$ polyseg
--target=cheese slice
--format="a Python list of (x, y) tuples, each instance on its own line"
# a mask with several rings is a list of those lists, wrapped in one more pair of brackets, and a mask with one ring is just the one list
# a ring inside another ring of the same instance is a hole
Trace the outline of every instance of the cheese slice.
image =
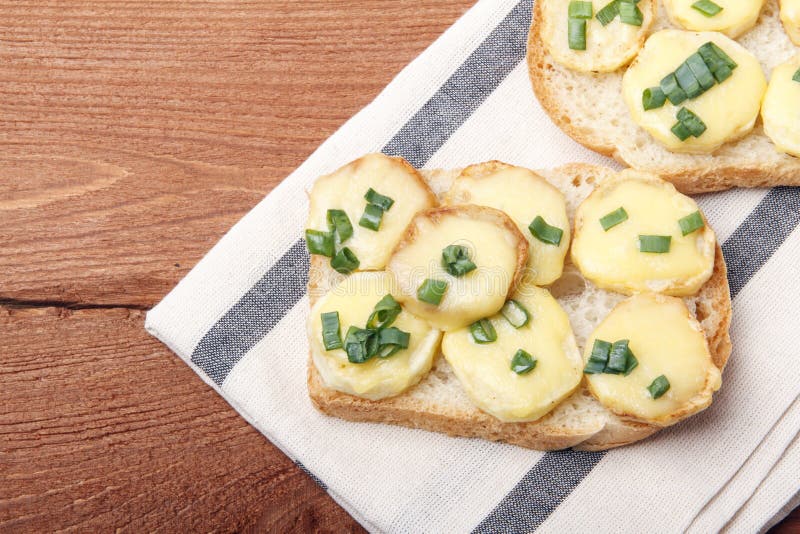
[[(417, 171), (401, 158), (395, 158), (380, 154), (369, 154), (348, 164), (331, 174), (318, 178), (310, 192), (310, 208), (306, 228), (327, 232), (327, 210), (332, 209), (342, 209), (347, 213), (353, 228), (353, 235), (343, 244), (355, 254), (360, 263), (359, 270), (375, 270), (384, 268), (385, 264), (411, 218), (419, 211), (436, 205), (436, 198)], [(395, 203), (383, 214), (379, 230), (373, 231), (358, 224), (367, 205), (364, 196), (370, 188), (382, 195), (390, 197)]]
[(800, 0), (781, 0), (780, 5), (780, 16), (787, 34), (795, 45), (800, 46)]
[(732, 38), (736, 38), (752, 28), (756, 22), (764, 4), (764, 0), (712, 0), (723, 10), (712, 16), (706, 16), (700, 11), (691, 7), (697, 0), (663, 0), (670, 20), (674, 23), (688, 30), (699, 31), (719, 31)]
[[(758, 59), (736, 42), (717, 32), (703, 32), (699, 33), (668, 29), (657, 32), (650, 36), (640, 54), (623, 76), (623, 96), (633, 120), (666, 148), (675, 152), (704, 154), (713, 152), (726, 142), (742, 137), (752, 130), (760, 108), (761, 100), (766, 89), (766, 80)], [(657, 86), (664, 77), (673, 72), (703, 45), (709, 41), (713, 42), (738, 64), (729, 78), (715, 85), (696, 98), (687, 100), (675, 107), (668, 99), (662, 107), (645, 111), (643, 107), (642, 96), (645, 89)], [(708, 127), (699, 137), (690, 137), (683, 142), (670, 130), (677, 122), (677, 112), (684, 107), (695, 113)]]
[[(613, 179), (602, 182), (578, 207), (575, 217), (575, 233), (571, 252), (573, 261), (585, 277), (600, 287), (629, 294), (650, 291), (674, 295), (694, 295), (713, 273), (716, 240), (714, 232), (708, 225), (687, 235), (683, 236), (678, 220), (697, 211), (698, 207), (693, 199), (678, 192), (673, 185), (653, 175), (626, 169)], [(639, 250), (639, 235), (671, 236), (669, 253), (646, 253)], [(628, 215), (627, 220), (605, 231), (599, 219), (622, 207)]]
[[(512, 297), (526, 308), (531, 317), (527, 325), (516, 330), (500, 313), (490, 319), (497, 334), (496, 342), (480, 345), (473, 340), (468, 327), (445, 333), (442, 342), (442, 352), (468, 395), (479, 408), (505, 422), (533, 421), (544, 416), (579, 386), (582, 374), (582, 362), (567, 315), (547, 290), (530, 285), (520, 287)], [(525, 350), (537, 361), (533, 370), (519, 375), (511, 370), (511, 359), (519, 349)]]
[[(619, 415), (628, 416), (657, 425), (668, 425), (705, 408), (711, 403), (712, 395), (721, 385), (721, 372), (713, 363), (703, 331), (697, 320), (692, 317), (681, 299), (651, 294), (642, 294), (630, 298), (616, 306), (590, 336), (584, 351), (584, 363), (588, 362), (595, 340), (599, 339), (611, 343), (621, 340), (629, 340), (629, 347), (638, 361), (638, 366), (627, 376), (619, 374), (586, 374), (589, 390), (603, 405)], [(647, 387), (662, 374), (670, 383), (669, 390), (656, 400), (652, 397)]]
[(375, 400), (399, 394), (418, 382), (430, 370), (442, 333), (433, 329), (425, 322), (405, 310), (401, 311), (392, 326), (410, 334), (409, 346), (387, 358), (374, 357), (366, 362), (358, 364), (350, 363), (343, 348), (326, 351), (322, 341), (321, 314), (334, 311), (339, 312), (340, 334), (343, 342), (350, 326), (364, 328), (376, 304), (394, 288), (391, 274), (385, 272), (361, 272), (352, 274), (317, 301), (308, 318), (307, 328), (312, 360), (327, 387), (349, 394)]
[(616, 16), (611, 23), (604, 26), (597, 20), (596, 15), (611, 0), (592, 0), (593, 10), (593, 18), (586, 20), (586, 50), (573, 50), (569, 48), (568, 31), (568, 9), (570, 2), (563, 0), (537, 0), (541, 10), (540, 35), (548, 51), (556, 61), (572, 69), (587, 72), (610, 72), (616, 70), (630, 62), (638, 52), (655, 19), (655, 0), (640, 0), (638, 6), (643, 15), (643, 22), (641, 26), (632, 25), (621, 22), (620, 17)]
[(800, 82), (792, 80), (794, 76), (800, 69), (800, 54), (792, 59), (776, 67), (772, 72), (770, 82), (763, 103), (761, 113), (764, 125), (764, 130), (776, 146), (777, 150), (800, 158)]
[[(492, 208), (470, 205), (462, 205), (428, 210), (417, 215), (410, 224), (403, 239), (390, 259), (387, 268), (397, 279), (395, 298), (414, 314), (429, 321), (434, 327), (447, 331), (460, 328), (482, 318), (490, 316), (499, 311), (520, 275), (527, 259), (527, 243), (513, 222), (503, 213)], [(462, 245), (467, 247), (476, 269), (459, 277), (451, 276), (442, 265), (442, 252), (448, 245)], [(418, 300), (417, 291), (426, 279), (445, 281), (449, 286), (438, 306)]]
[[(511, 217), (529, 242), (529, 257), (524, 277), (527, 282), (537, 285), (547, 285), (558, 279), (562, 275), (564, 259), (569, 248), (570, 230), (564, 195), (542, 177), (527, 169), (494, 162), (474, 165), (465, 169), (455, 181), (442, 202), (447, 205), (466, 204), (477, 204), (499, 209)], [(565, 231), (559, 245), (542, 242), (533, 236), (528, 227), (536, 216), (542, 216), (547, 223)]]

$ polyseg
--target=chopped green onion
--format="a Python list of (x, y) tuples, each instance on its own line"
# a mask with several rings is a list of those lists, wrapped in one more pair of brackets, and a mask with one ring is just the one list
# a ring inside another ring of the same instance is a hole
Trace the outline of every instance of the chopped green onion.
[(726, 65), (733, 70), (739, 65), (718, 46), (710, 41), (704, 45), (700, 48), (707, 47)]
[(670, 384), (667, 378), (663, 374), (655, 379), (653, 381), (647, 388), (650, 394), (653, 399), (657, 399), (659, 398), (670, 389)]
[(628, 215), (626, 211), (623, 207), (621, 207), (607, 214), (600, 219), (600, 223), (604, 230), (607, 231), (617, 225), (623, 222), (628, 219)]
[(420, 286), (417, 291), (417, 296), (420, 301), (435, 305), (439, 305), (448, 287), (448, 282), (446, 281), (431, 279), (426, 279)]
[(378, 338), (376, 330), (366, 329), (362, 329), (351, 325), (346, 335), (344, 343), (349, 362), (354, 363), (364, 363), (376, 355), (378, 348)]
[(706, 131), (707, 127), (703, 121), (695, 114), (691, 111), (684, 107), (682, 107), (677, 114), (678, 121), (684, 125), (694, 137), (698, 137)]
[(671, 129), (672, 133), (682, 141), (684, 141), (690, 137), (691, 133), (689, 129), (681, 122), (677, 122)]
[(710, 18), (716, 15), (721, 12), (723, 8), (710, 0), (699, 0), (690, 6), (705, 16)]
[(335, 209), (329, 209), (327, 212), (327, 220), (329, 227), (329, 229), (337, 235), (339, 243), (343, 243), (353, 235), (353, 228), (348, 216), (343, 210)]
[(537, 361), (527, 352), (522, 349), (519, 349), (512, 358), (510, 367), (512, 371), (519, 375), (525, 374), (531, 371), (536, 367)]
[(611, 374), (624, 374), (628, 366), (629, 340), (625, 339), (626, 340), (619, 340), (613, 343), (609, 353), (609, 358), (604, 372)]
[(380, 329), (377, 334), (378, 342), (378, 347), (377, 356), (380, 358), (388, 358), (400, 350), (408, 348), (410, 340), (410, 334), (395, 327)]
[[(711, 41), (698, 48), (698, 53), (704, 61), (718, 83), (721, 83), (732, 75), (732, 70), (736, 67), (736, 63), (716, 46)], [(725, 58), (720, 56), (717, 52), (718, 50)]]
[(335, 255), (331, 261), (331, 267), (335, 269), (338, 272), (344, 274), (348, 274), (355, 270), (359, 267), (360, 263), (358, 259), (352, 251), (348, 247), (344, 247)]
[(641, 26), (643, 22), (643, 14), (633, 1), (629, 0), (619, 0), (618, 8), (621, 22), (631, 25), (637, 26)]
[(618, 0), (613, 0), (605, 6), (600, 10), (596, 13), (596, 19), (604, 26), (608, 25), (619, 13), (619, 5)]
[(570, 18), (589, 19), (592, 17), (593, 11), (593, 6), (591, 1), (582, 1), (574, 0), (570, 2), (568, 9), (568, 15)]
[(665, 253), (669, 252), (671, 243), (671, 236), (649, 235), (639, 235), (639, 251), (645, 253)]
[(551, 226), (540, 216), (538, 216), (529, 224), (529, 229), (534, 237), (545, 243), (552, 244), (556, 246), (560, 245), (563, 235), (563, 230), (557, 227)]
[(334, 255), (334, 239), (332, 233), (309, 229), (310, 230), (306, 230), (306, 242), (308, 250), (310, 254), (321, 255), (331, 257)]
[(685, 61), (674, 72), (680, 86), (686, 94), (688, 98), (692, 99), (702, 94), (702, 90), (698, 81), (695, 77), (688, 65)]
[(468, 248), (460, 245), (450, 245), (443, 249), (442, 256), (442, 264), (449, 274), (456, 277), (462, 276), (476, 269), (476, 265), (471, 261)]
[(376, 304), (367, 321), (366, 328), (375, 329), (384, 328), (390, 326), (401, 312), (400, 304), (393, 298), (391, 294), (387, 294)]
[(323, 343), (325, 350), (331, 350), (339, 348), (342, 348), (342, 341), (340, 335), (340, 328), (339, 315), (337, 311), (322, 313), (321, 315), (322, 331)]
[(732, 69), (726, 65), (721, 65), (713, 74), (718, 83), (721, 83), (727, 79), (732, 75)]
[(573, 50), (586, 50), (586, 26), (587, 28), (586, 20), (575, 18), (568, 18), (568, 40), (569, 48)]
[(678, 221), (683, 235), (684, 236), (688, 235), (695, 231), (704, 227), (705, 225), (703, 218), (699, 211), (693, 213), (682, 218)]
[(392, 206), (395, 201), (391, 198), (377, 193), (374, 189), (370, 188), (367, 192), (364, 197), (369, 204), (375, 205), (379, 207), (384, 211), (388, 211)]
[(671, 73), (663, 78), (660, 83), (660, 88), (673, 105), (678, 105), (687, 99), (687, 95), (679, 85), (675, 73)]
[(530, 315), (526, 308), (522, 304), (515, 300), (512, 299), (507, 301), (501, 309), (501, 313), (504, 317), (514, 328), (518, 329), (526, 325), (530, 319)]
[(491, 322), (487, 317), (471, 324), (469, 328), (472, 336), (475, 342), (481, 344), (493, 343), (497, 338), (496, 330), (494, 328)]
[(632, 351), (628, 347), (627, 354), (627, 361), (625, 370), (623, 374), (625, 376), (630, 375), (633, 370), (638, 366), (638, 361)]
[(796, 82), (800, 82), (800, 68), (798, 68), (798, 69), (794, 74), (792, 78), (792, 80)]
[(364, 212), (359, 221), (359, 225), (374, 231), (378, 231), (380, 227), (384, 210), (379, 206), (375, 204), (367, 204)]
[(666, 96), (660, 87), (655, 86), (644, 90), (642, 98), (643, 107), (645, 111), (662, 107), (666, 101)]
[(583, 372), (586, 374), (597, 374), (602, 373), (605, 369), (610, 355), (610, 351), (612, 347), (611, 343), (599, 339), (595, 339), (591, 354)]
[(712, 73), (699, 53), (694, 53), (688, 57), (685, 63), (691, 71), (694, 76), (697, 80), (703, 92), (707, 91), (714, 86), (716, 82)]

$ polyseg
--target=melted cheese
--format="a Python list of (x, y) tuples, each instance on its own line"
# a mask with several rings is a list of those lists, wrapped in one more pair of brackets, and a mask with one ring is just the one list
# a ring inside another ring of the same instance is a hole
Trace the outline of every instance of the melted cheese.
[(773, 70), (761, 111), (765, 132), (780, 151), (800, 158), (800, 83), (792, 79), (794, 75), (800, 68), (800, 54), (789, 61), (780, 65)]
[[(552, 283), (561, 276), (565, 256), (569, 247), (570, 233), (565, 201), (563, 194), (543, 178), (528, 169), (509, 166), (487, 175), (472, 176), (464, 173), (456, 179), (445, 198), (444, 204), (465, 204), (474, 203), (499, 209), (509, 215), (529, 242), (529, 259), (524, 277), (527, 282), (537, 285), (546, 285)], [(538, 214), (549, 224), (565, 231), (559, 246), (541, 242), (533, 236), (528, 226)]]
[[(568, 11), (569, 1), (561, 0), (538, 0), (542, 3), (541, 8), (542, 17), (540, 35), (548, 51), (556, 61), (572, 69), (587, 72), (611, 72), (625, 65), (633, 59), (641, 47), (642, 42), (655, 18), (654, 0), (642, 0), (638, 5), (645, 18), (641, 27), (622, 23), (618, 16), (605, 27), (594, 16), (587, 21), (586, 42), (586, 51), (570, 50), (568, 39)], [(610, 0), (592, 0), (594, 15), (603, 8)]]
[[(547, 290), (527, 285), (519, 288), (512, 298), (523, 304), (532, 318), (526, 326), (516, 329), (501, 315), (492, 316), (491, 321), (497, 333), (497, 340), (489, 344), (476, 344), (467, 327), (445, 333), (442, 342), (442, 351), (467, 394), (479, 408), (505, 422), (531, 421), (541, 418), (577, 388), (581, 381), (582, 364), (567, 315)], [(518, 349), (524, 349), (537, 360), (535, 369), (520, 376), (510, 369), (511, 359)]]
[(723, 8), (721, 12), (711, 17), (706, 16), (692, 7), (696, 0), (664, 0), (668, 15), (672, 22), (688, 30), (699, 31), (719, 31), (734, 39), (752, 28), (756, 22), (763, 6), (765, 0), (714, 0), (714, 3)]
[[(695, 153), (711, 153), (726, 142), (739, 138), (751, 131), (755, 123), (766, 86), (766, 80), (758, 60), (742, 46), (721, 34), (712, 32), (697, 33), (674, 30), (663, 30), (649, 37), (641, 53), (623, 76), (623, 95), (633, 120), (669, 150), (676, 152)], [(642, 94), (645, 89), (659, 85), (660, 81), (679, 66), (701, 46), (709, 41), (713, 42), (729, 55), (738, 65), (731, 76), (720, 84), (716, 84), (697, 98), (686, 100), (676, 107), (668, 101), (661, 108), (644, 111), (642, 103)], [(698, 138), (690, 137), (683, 142), (670, 131), (677, 121), (676, 114), (682, 106), (696, 113), (708, 128)]]
[[(627, 415), (652, 423), (665, 425), (705, 408), (711, 403), (711, 394), (721, 386), (721, 373), (713, 363), (702, 329), (680, 299), (649, 294), (635, 296), (619, 304), (596, 329), (588, 339), (584, 353), (584, 362), (588, 362), (595, 338), (610, 342), (628, 339), (630, 348), (638, 361), (638, 365), (629, 376), (606, 374), (586, 375), (589, 389), (603, 405), (620, 415)], [(671, 388), (662, 396), (654, 401), (647, 388), (660, 375), (666, 376)]]
[(375, 400), (399, 394), (418, 382), (430, 370), (442, 333), (433, 329), (424, 321), (403, 310), (392, 325), (410, 334), (409, 347), (385, 359), (375, 357), (362, 364), (350, 364), (344, 349), (325, 350), (322, 341), (321, 313), (337, 311), (339, 315), (342, 342), (350, 326), (364, 327), (377, 302), (394, 289), (391, 274), (384, 272), (360, 272), (348, 277), (315, 304), (308, 318), (307, 327), (312, 359), (323, 381), (327, 387), (349, 394)]
[[(715, 235), (708, 225), (686, 236), (682, 235), (678, 220), (697, 211), (698, 207), (694, 200), (678, 192), (673, 185), (648, 174), (625, 170), (616, 178), (602, 183), (577, 208), (575, 221), (576, 233), (573, 241), (572, 258), (584, 276), (600, 287), (627, 293), (652, 291), (675, 295), (690, 295), (696, 293), (712, 274), (715, 254)], [(657, 235), (672, 236), (670, 250), (666, 253), (644, 253), (639, 251), (638, 235)], [(627, 220), (605, 231), (600, 222), (601, 217), (621, 207), (629, 214)]]
[(780, 16), (787, 34), (796, 45), (800, 46), (800, 0), (781, 0), (780, 5)]
[[(353, 227), (353, 236), (343, 244), (352, 250), (360, 262), (359, 270), (382, 269), (409, 222), (416, 212), (435, 205), (435, 197), (415, 170), (400, 160), (380, 154), (369, 154), (316, 181), (310, 193), (310, 207), (307, 228), (328, 231), (326, 218), (328, 209), (343, 209), (347, 214)], [(375, 231), (362, 227), (358, 224), (367, 204), (364, 196), (370, 188), (394, 200), (394, 204), (383, 216), (379, 230)]]
[[(412, 221), (410, 228), (414, 234), (413, 241), (403, 243), (395, 252), (389, 261), (388, 268), (395, 276), (397, 281), (397, 292), (394, 296), (411, 312), (427, 320), (434, 326), (443, 330), (453, 330), (498, 312), (504, 303), (514, 280), (518, 259), (518, 245), (522, 237), (492, 220), (474, 217), (467, 209), (491, 211), (501, 217), (501, 213), (491, 208), (465, 207), (446, 208), (421, 214)], [(470, 251), (470, 257), (478, 268), (460, 277), (451, 276), (442, 266), (442, 250), (452, 244), (465, 245)], [(438, 306), (417, 300), (417, 291), (424, 281), (429, 278), (448, 282), (448, 288)]]

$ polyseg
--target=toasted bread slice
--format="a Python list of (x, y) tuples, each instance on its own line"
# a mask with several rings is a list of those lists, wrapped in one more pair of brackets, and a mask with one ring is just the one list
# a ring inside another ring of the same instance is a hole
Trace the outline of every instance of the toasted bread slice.
[[(440, 354), (436, 358), (431, 372), (418, 384), (399, 396), (373, 401), (337, 392), (325, 386), (310, 360), (308, 368), (308, 390), (313, 404), (324, 413), (352, 421), (381, 422), (441, 432), (456, 436), (475, 437), (506, 442), (534, 449), (553, 450), (574, 447), (586, 450), (602, 450), (635, 442), (654, 434), (659, 427), (617, 416), (605, 408), (583, 387), (542, 418), (534, 422), (504, 423), (480, 410), (469, 400), (451, 368)], [(715, 366), (722, 370), (730, 354), (731, 345), (728, 333), (731, 309), (726, 269), (721, 250), (717, 245), (714, 273), (697, 295), (683, 299), (704, 330)], [(625, 296), (597, 288), (585, 280), (568, 260), (562, 277), (549, 288), (568, 315), (580, 349), (594, 328)], [(593, 190), (593, 184), (616, 175), (612, 169), (580, 163), (538, 173), (564, 193), (569, 216), (573, 218), (576, 207)], [(309, 293), (311, 304), (342, 277), (331, 270), (326, 259), (312, 256), (309, 281)], [(441, 198), (461, 170), (421, 171), (432, 190)], [(486, 166), (496, 166), (498, 162), (487, 162)]]
[[(673, 183), (683, 193), (700, 193), (736, 187), (757, 187), (800, 184), (800, 159), (778, 152), (758, 121), (753, 131), (739, 140), (726, 143), (711, 155), (681, 154), (669, 152), (633, 121), (622, 97), (622, 78), (625, 68), (609, 73), (588, 73), (574, 71), (557, 63), (547, 51), (541, 38), (542, 18), (540, 3), (535, 1), (532, 26), (529, 33), (527, 59), (530, 77), (536, 97), (555, 124), (578, 142), (602, 154), (612, 157), (630, 167), (651, 172)], [(797, 52), (780, 23), (778, 0), (767, 0), (755, 27), (737, 40), (758, 58), (765, 72), (769, 74), (773, 67), (793, 56)], [(664, 9), (661, 5), (652, 31), (673, 27)]]

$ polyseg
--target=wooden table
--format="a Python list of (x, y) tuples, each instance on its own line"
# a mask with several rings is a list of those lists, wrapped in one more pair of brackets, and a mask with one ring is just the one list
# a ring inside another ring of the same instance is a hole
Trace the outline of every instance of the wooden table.
[[(178, 530), (360, 531), (360, 527), (305, 474), (242, 419), (171, 352), (143, 331), (144, 315), (244, 213), (285, 177), (343, 122), (371, 100), (390, 79), (470, 6), (470, 0), (305, 0), (169, 2), (119, 0), (70, 2), (14, 0), (0, 3), (0, 329), (3, 344), (0, 365), (0, 531), (89, 530)], [(779, 530), (787, 533), (800, 525), (798, 513)]]

